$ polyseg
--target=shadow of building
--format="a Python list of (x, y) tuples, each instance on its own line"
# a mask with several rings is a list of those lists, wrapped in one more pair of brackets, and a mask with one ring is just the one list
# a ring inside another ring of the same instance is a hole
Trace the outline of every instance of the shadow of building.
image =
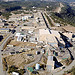
[(68, 48), (73, 46), (69, 41), (68, 42), (69, 38), (61, 33), (59, 31), (60, 36), (63, 40), (65, 43), (65, 48)]

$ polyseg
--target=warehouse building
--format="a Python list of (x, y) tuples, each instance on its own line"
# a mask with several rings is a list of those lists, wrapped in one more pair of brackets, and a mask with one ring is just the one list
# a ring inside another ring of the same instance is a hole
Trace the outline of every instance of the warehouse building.
[(56, 35), (59, 39), (60, 37), (60, 33), (59, 35), (58, 31), (50, 30), (50, 31), (47, 29), (39, 29), (39, 41), (42, 41), (56, 47), (58, 47), (58, 42), (55, 37)]

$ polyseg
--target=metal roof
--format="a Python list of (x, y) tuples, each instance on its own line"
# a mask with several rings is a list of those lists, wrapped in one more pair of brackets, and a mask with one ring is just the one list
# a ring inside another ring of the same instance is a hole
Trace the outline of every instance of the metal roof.
[(31, 72), (33, 72), (33, 68), (31, 67), (26, 68)]

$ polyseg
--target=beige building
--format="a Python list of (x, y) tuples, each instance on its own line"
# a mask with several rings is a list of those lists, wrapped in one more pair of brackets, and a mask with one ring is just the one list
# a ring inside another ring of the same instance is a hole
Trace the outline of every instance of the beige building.
[(60, 38), (60, 33), (59, 35), (58, 31), (50, 30), (50, 33), (48, 29), (39, 29), (39, 41), (43, 41), (47, 43), (48, 43), (53, 46), (58, 47), (58, 42), (55, 37)]
[(35, 27), (25, 26), (21, 27), (22, 30), (24, 30), (27, 29), (25, 30), (35, 29)]

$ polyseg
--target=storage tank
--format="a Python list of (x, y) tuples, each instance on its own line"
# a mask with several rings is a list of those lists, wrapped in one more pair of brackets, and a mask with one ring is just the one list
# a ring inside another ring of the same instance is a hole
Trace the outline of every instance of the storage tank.
[(36, 64), (36, 70), (39, 70), (40, 68), (40, 64)]

